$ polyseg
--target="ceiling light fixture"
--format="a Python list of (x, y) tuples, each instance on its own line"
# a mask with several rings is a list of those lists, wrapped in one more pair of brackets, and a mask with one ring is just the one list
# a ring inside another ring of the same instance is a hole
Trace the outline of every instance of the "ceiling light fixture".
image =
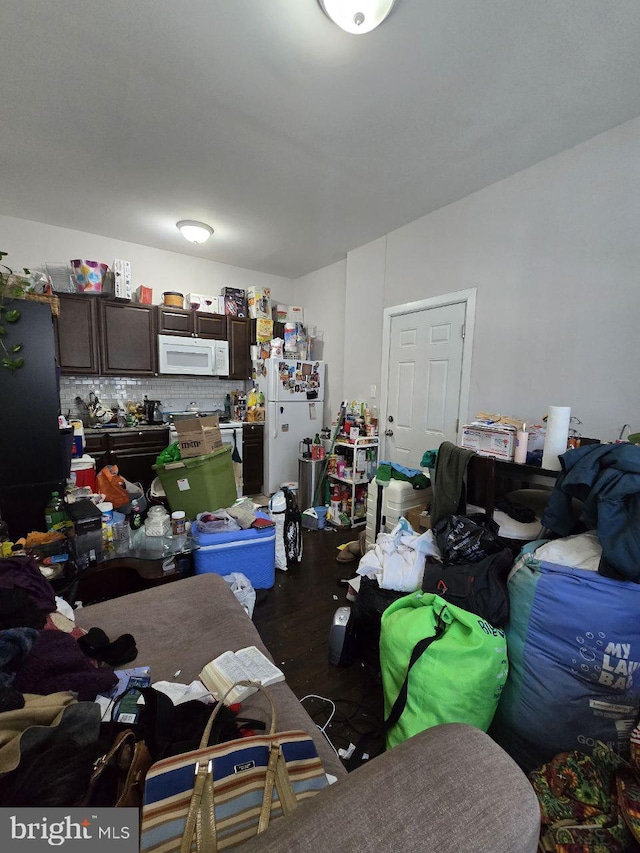
[(202, 222), (191, 220), (183, 220), (176, 223), (176, 226), (180, 231), (187, 241), (199, 244), (205, 242), (212, 236), (214, 232), (213, 228)]
[(390, 13), (396, 0), (317, 0), (320, 6), (328, 17), (336, 24), (350, 34), (364, 34), (370, 32), (382, 23)]

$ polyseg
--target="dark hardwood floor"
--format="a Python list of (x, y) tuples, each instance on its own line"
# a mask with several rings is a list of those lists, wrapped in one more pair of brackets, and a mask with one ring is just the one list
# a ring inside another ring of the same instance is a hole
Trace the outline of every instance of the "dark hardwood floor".
[[(361, 736), (379, 728), (382, 712), (382, 694), (379, 681), (359, 663), (344, 667), (332, 665), (328, 661), (330, 628), (337, 607), (351, 604), (346, 598), (347, 587), (339, 584), (340, 579), (354, 577), (357, 561), (345, 564), (336, 561), (337, 545), (357, 538), (357, 532), (325, 530), (319, 531), (304, 530), (303, 558), (299, 566), (285, 572), (277, 570), (274, 588), (259, 597), (254, 612), (254, 623), (277, 664), (285, 673), (288, 684), (299, 699), (311, 694), (333, 700), (337, 711), (326, 732), (336, 748), (347, 748), (350, 742), (356, 743)], [(318, 699), (308, 699), (302, 704), (320, 726), (324, 725), (331, 714), (331, 705)]]

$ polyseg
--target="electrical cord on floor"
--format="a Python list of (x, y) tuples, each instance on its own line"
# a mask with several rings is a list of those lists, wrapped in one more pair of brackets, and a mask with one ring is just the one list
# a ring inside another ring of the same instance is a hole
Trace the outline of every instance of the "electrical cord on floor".
[(299, 700), (301, 704), (308, 699), (318, 699), (331, 705), (332, 709), (331, 713), (322, 727), (316, 723), (316, 726), (323, 735), (337, 756), (340, 757), (337, 750), (326, 731), (326, 727), (330, 724), (336, 712), (336, 705), (331, 699), (314, 694), (308, 694)]

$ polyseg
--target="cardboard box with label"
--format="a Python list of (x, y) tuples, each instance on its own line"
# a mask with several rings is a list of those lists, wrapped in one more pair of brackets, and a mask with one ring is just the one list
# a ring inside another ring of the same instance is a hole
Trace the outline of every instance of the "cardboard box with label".
[(188, 309), (201, 312), (210, 313), (219, 313), (214, 308), (214, 301), (217, 310), (218, 305), (218, 297), (212, 297), (196, 293), (189, 293), (186, 297), (186, 305)]
[(288, 311), (287, 322), (304, 324), (304, 312), (302, 307), (298, 306), (289, 306)]
[(248, 312), (249, 317), (253, 319), (271, 319), (271, 289), (267, 287), (250, 286), (246, 291)]
[(131, 301), (132, 297), (132, 284), (131, 265), (129, 261), (121, 259), (114, 259), (114, 299)]
[(182, 458), (201, 456), (212, 452), (222, 446), (222, 440), (219, 425), (219, 419), (217, 415), (190, 419), (175, 422), (175, 426), (178, 437), (178, 441)]
[(474, 451), (479, 455), (490, 456), (507, 461), (513, 461), (515, 449), (516, 431), (514, 427), (503, 426), (499, 425), (470, 424), (462, 426), (462, 437), (461, 446)]
[(272, 307), (272, 318), (275, 322), (279, 322), (283, 323), (287, 322), (288, 316), (288, 306), (284, 304), (277, 304)]

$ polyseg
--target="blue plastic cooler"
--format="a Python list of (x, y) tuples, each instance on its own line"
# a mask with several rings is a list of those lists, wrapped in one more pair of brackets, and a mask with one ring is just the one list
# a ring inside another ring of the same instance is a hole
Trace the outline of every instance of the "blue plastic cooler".
[[(195, 530), (195, 524), (191, 534), (200, 547), (194, 554), (195, 574), (214, 573), (225, 575), (235, 572), (241, 572), (249, 579), (255, 589), (270, 589), (275, 583), (275, 549), (276, 527), (258, 529), (252, 528), (224, 533), (203, 533)], [(257, 513), (258, 517), (269, 518), (265, 514)]]

